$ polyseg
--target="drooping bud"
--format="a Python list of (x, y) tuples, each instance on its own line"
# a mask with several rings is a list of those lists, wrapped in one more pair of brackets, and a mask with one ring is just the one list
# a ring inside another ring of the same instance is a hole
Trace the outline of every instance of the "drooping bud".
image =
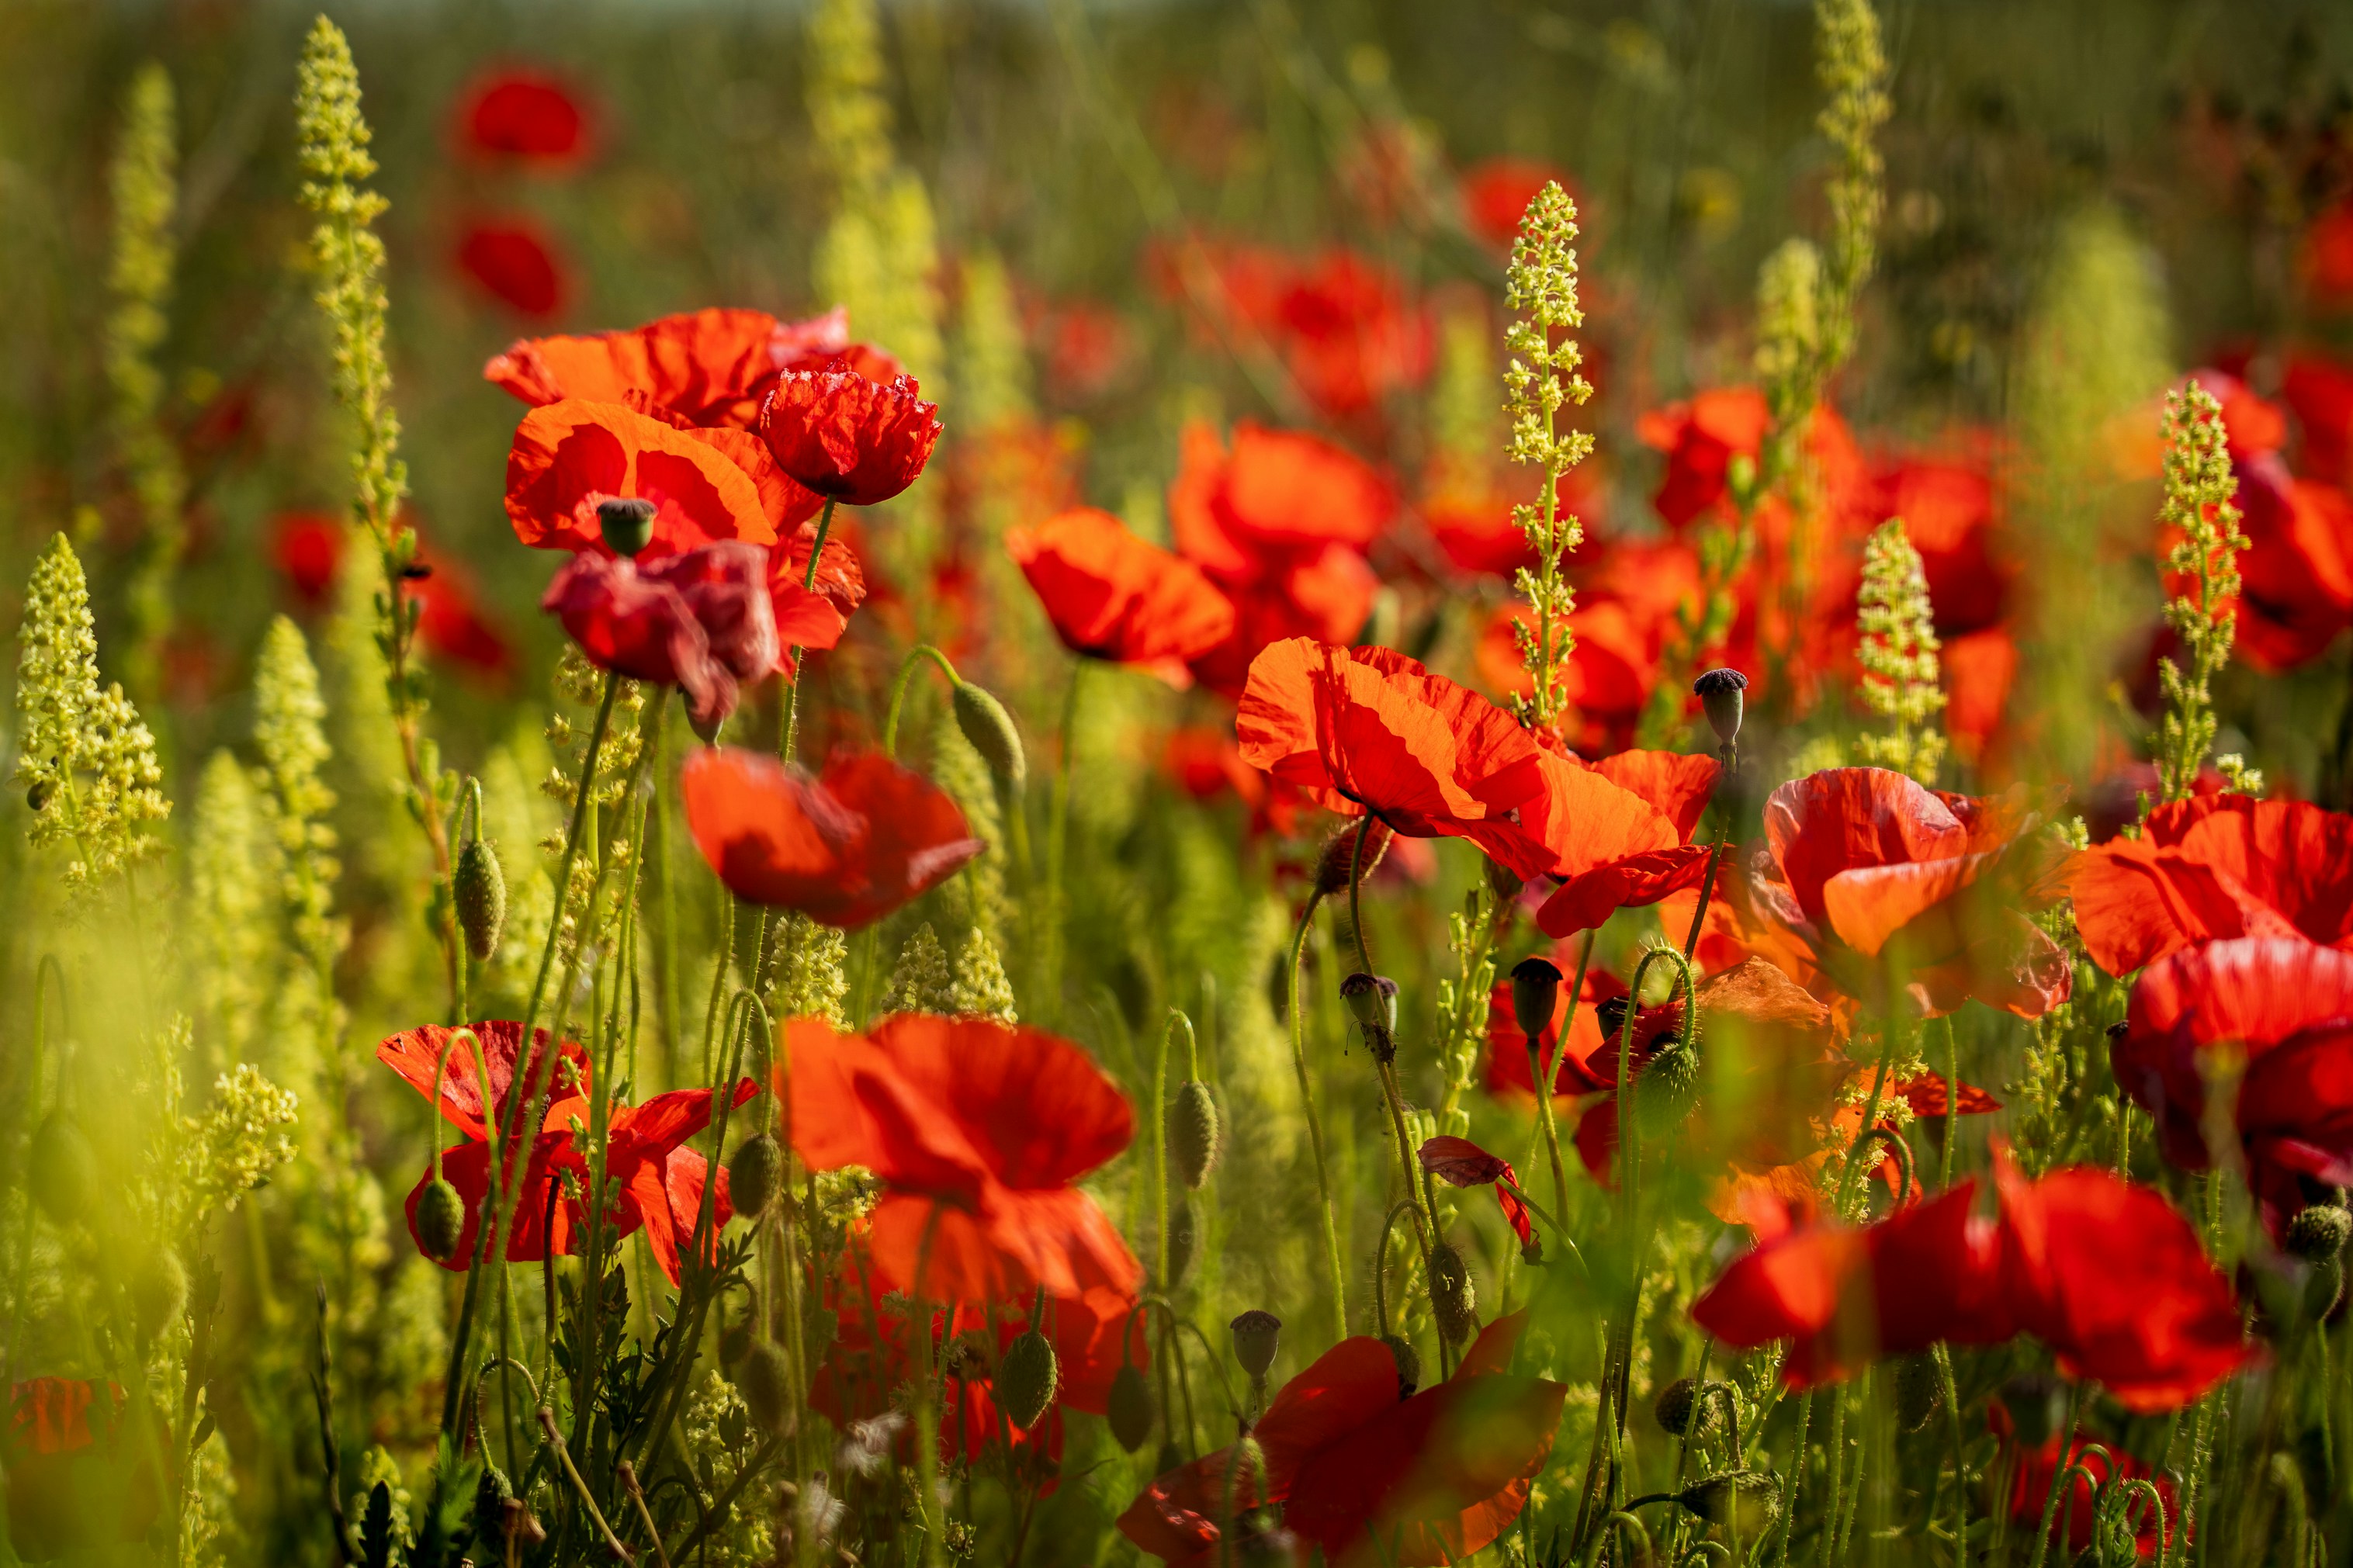
[(1397, 987), (1395, 981), (1357, 971), (1348, 975), (1341, 982), (1340, 994), (1359, 1026), (1367, 1030), (1390, 1028), (1393, 1025)]
[(1697, 1043), (1687, 1045), (1676, 1037), (1659, 1048), (1642, 1067), (1635, 1085), (1636, 1110), (1645, 1135), (1661, 1134), (1682, 1121), (1696, 1102), (1700, 1082)]
[(642, 552), (651, 542), (657, 509), (652, 501), (636, 498), (614, 498), (599, 502), (596, 509), (603, 541), (619, 555), (631, 558)]
[(1149, 1434), (1156, 1412), (1149, 1384), (1140, 1369), (1125, 1362), (1115, 1374), (1108, 1394), (1107, 1417), (1111, 1430), (1124, 1450), (1132, 1454), (1139, 1451)]
[(1255, 1309), (1239, 1314), (1230, 1323), (1237, 1361), (1253, 1379), (1263, 1379), (1273, 1362), (1278, 1352), (1281, 1321), (1271, 1313)]
[(1997, 1395), (2010, 1417), (2019, 1443), (2026, 1448), (2038, 1448), (2048, 1440), (2063, 1420), (2066, 1403), (2066, 1385), (2045, 1373), (2021, 1373), (2004, 1381), (1997, 1390)]
[(1450, 1343), (1461, 1343), (1469, 1340), (1479, 1330), (1474, 1283), (1459, 1251), (1450, 1243), (1440, 1242), (1433, 1247), (1430, 1261), (1430, 1286), (1433, 1311), (1440, 1331)]
[(1055, 1400), (1059, 1384), (1060, 1367), (1051, 1344), (1034, 1324), (1008, 1345), (997, 1364), (995, 1384), (997, 1404), (1014, 1426), (1027, 1430), (1036, 1426)]
[(1897, 1364), (1895, 1384), (1895, 1415), (1900, 1431), (1914, 1434), (1925, 1428), (1942, 1405), (1941, 1375), (1934, 1356), (1926, 1352), (1905, 1357)]
[(1511, 972), (1512, 995), (1515, 1019), (1522, 1034), (1531, 1040), (1537, 1038), (1552, 1022), (1563, 977), (1560, 968), (1542, 956), (1531, 955), (1516, 964)]
[(1654, 1401), (1653, 1415), (1660, 1426), (1668, 1433), (1699, 1441), (1711, 1437), (1720, 1424), (1719, 1399), (1714, 1395), (1715, 1384), (1702, 1384), (1697, 1379), (1686, 1376), (1671, 1383), (1659, 1392)]
[(52, 1111), (36, 1131), (28, 1151), (27, 1183), (35, 1201), (54, 1224), (62, 1226), (72, 1225), (89, 1212), (98, 1180), (96, 1159), (90, 1145), (70, 1116), (61, 1110)]
[(452, 877), (452, 892), (459, 924), (469, 954), (476, 963), (489, 963), (497, 953), (506, 915), (507, 889), (501, 865), (488, 841), (477, 838), (462, 847)]
[(763, 1430), (778, 1436), (788, 1433), (793, 1422), (788, 1357), (784, 1349), (772, 1341), (763, 1340), (754, 1343), (732, 1374), (754, 1422)]
[(754, 1344), (754, 1323), (752, 1318), (744, 1317), (729, 1323), (722, 1331), (719, 1345), (719, 1356), (723, 1367), (733, 1367), (743, 1360)]
[(1703, 673), (1694, 683), (1693, 691), (1701, 698), (1704, 715), (1722, 745), (1728, 747), (1735, 745), (1742, 726), (1747, 677), (1731, 668), (1717, 668)]
[(733, 1152), (728, 1165), (730, 1200), (738, 1217), (755, 1218), (765, 1213), (776, 1194), (783, 1170), (783, 1154), (777, 1140), (765, 1131), (743, 1142)]
[(1207, 1084), (1190, 1079), (1180, 1085), (1168, 1113), (1169, 1147), (1185, 1186), (1198, 1191), (1216, 1164), (1220, 1151), (1222, 1132), (1219, 1110)]
[(1691, 1512), (1714, 1524), (1728, 1524), (1744, 1539), (1756, 1539), (1778, 1518), (1778, 1489), (1773, 1477), (1766, 1472), (1743, 1469), (1723, 1473), (1698, 1482), (1677, 1496), (1675, 1500)]
[(952, 706), (958, 728), (1000, 784), (1016, 793), (1025, 786), (1027, 774), (1026, 753), (1014, 721), (1003, 704), (988, 690), (970, 682), (961, 682), (953, 689)]
[(504, 1523), (501, 1539), (514, 1541), (526, 1549), (544, 1543), (547, 1538), (546, 1529), (522, 1499), (510, 1497), (503, 1505)]
[(2291, 1255), (2311, 1263), (2337, 1258), (2345, 1250), (2348, 1238), (2353, 1238), (2353, 1214), (2330, 1204), (2309, 1205), (2292, 1218), (2284, 1236), (2284, 1247)]
[(1196, 1249), (1197, 1238), (1196, 1217), (1189, 1194), (1180, 1192), (1174, 1194), (1168, 1215), (1166, 1246), (1168, 1277), (1163, 1288), (1172, 1290), (1186, 1278)]
[(2314, 1263), (2306, 1283), (2302, 1304), (2304, 1314), (2307, 1321), (2317, 1323), (2334, 1311), (2344, 1295), (2345, 1270), (2342, 1257), (2331, 1257)]
[(1419, 1386), (1420, 1365), (1418, 1352), (1410, 1342), (1399, 1335), (1387, 1334), (1380, 1337), (1381, 1342), (1388, 1348), (1396, 1363), (1399, 1384), (1399, 1400), (1410, 1397)]
[(178, 1319), (187, 1300), (188, 1277), (177, 1256), (168, 1246), (159, 1246), (146, 1256), (130, 1282), (136, 1325), (142, 1336), (151, 1340), (167, 1325)]
[(417, 1236), (423, 1249), (437, 1261), (447, 1262), (455, 1259), (462, 1240), (465, 1222), (464, 1202), (455, 1187), (444, 1178), (430, 1182), (419, 1196), (416, 1218)]
[(477, 1487), (473, 1508), (472, 1528), (475, 1540), (487, 1547), (496, 1543), (503, 1558), (503, 1544), (509, 1522), (509, 1506), (514, 1500), (511, 1482), (503, 1471), (486, 1458)]
[[(1368, 830), (1360, 821), (1345, 824), (1325, 839), (1316, 861), (1314, 887), (1316, 895), (1329, 898), (1347, 891), (1352, 864), (1360, 878), (1368, 879), (1382, 860), (1395, 834), (1384, 822), (1375, 819)], [(1360, 859), (1356, 843), (1360, 835), (1366, 836)]]

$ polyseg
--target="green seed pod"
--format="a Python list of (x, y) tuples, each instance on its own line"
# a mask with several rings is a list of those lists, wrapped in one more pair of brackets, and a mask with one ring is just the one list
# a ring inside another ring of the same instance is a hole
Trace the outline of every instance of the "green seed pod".
[(2336, 1309), (2344, 1293), (2344, 1266), (2342, 1258), (2331, 1257), (2313, 1264), (2306, 1280), (2302, 1301), (2303, 1310), (2308, 1321), (2319, 1322)]
[(772, 1435), (782, 1436), (790, 1430), (793, 1422), (789, 1382), (789, 1362), (786, 1352), (773, 1341), (755, 1342), (732, 1374), (754, 1424)]
[(1237, 1361), (1253, 1379), (1263, 1379), (1278, 1352), (1281, 1320), (1263, 1310), (1250, 1310), (1234, 1318), (1230, 1324)]
[(1895, 1383), (1895, 1414), (1900, 1431), (1914, 1434), (1925, 1428), (1942, 1405), (1942, 1378), (1933, 1354), (1921, 1353), (1904, 1358), (1897, 1365)]
[(1746, 677), (1740, 672), (1725, 667), (1706, 671), (1694, 680), (1693, 691), (1702, 699), (1704, 712), (1720, 742), (1728, 747), (1736, 742), (1743, 722)]
[(1381, 1342), (1388, 1348), (1396, 1363), (1399, 1384), (1399, 1400), (1410, 1397), (1419, 1386), (1420, 1365), (1418, 1352), (1410, 1342), (1399, 1335), (1388, 1334), (1381, 1336)]
[(1531, 956), (1521, 961), (1511, 972), (1512, 995), (1515, 1020), (1522, 1034), (1531, 1039), (1538, 1037), (1552, 1022), (1563, 977), (1558, 966), (1540, 956)]
[(1194, 1256), (1197, 1239), (1196, 1218), (1189, 1194), (1179, 1193), (1174, 1194), (1168, 1215), (1168, 1231), (1166, 1242), (1168, 1277), (1163, 1287), (1172, 1290), (1185, 1279)]
[(1216, 1164), (1220, 1150), (1222, 1132), (1218, 1107), (1207, 1084), (1189, 1079), (1180, 1085), (1168, 1113), (1169, 1145), (1185, 1186), (1198, 1191)]
[(478, 838), (461, 848), (452, 877), (452, 892), (459, 928), (470, 957), (477, 963), (489, 963), (498, 952), (506, 912), (507, 888), (501, 862), (488, 842)]
[(1442, 1242), (1433, 1248), (1430, 1264), (1431, 1301), (1438, 1326), (1449, 1343), (1463, 1343), (1479, 1330), (1474, 1283), (1459, 1251), (1450, 1244)]
[(472, 1518), (474, 1545), (485, 1548), (501, 1559), (510, 1519), (509, 1504), (513, 1500), (512, 1486), (504, 1472), (486, 1459), (477, 1486)]
[(764, 1131), (744, 1142), (731, 1156), (728, 1166), (730, 1199), (737, 1216), (753, 1220), (765, 1213), (777, 1192), (783, 1169), (783, 1154), (776, 1138)]
[(1026, 754), (1017, 729), (1008, 710), (992, 693), (970, 682), (961, 682), (953, 689), (952, 705), (958, 728), (1000, 784), (1017, 792), (1026, 785)]
[(96, 1159), (90, 1145), (70, 1116), (63, 1110), (53, 1110), (35, 1131), (28, 1152), (27, 1184), (36, 1202), (51, 1221), (61, 1227), (74, 1224), (89, 1212), (99, 1180)]
[(461, 1246), (466, 1218), (462, 1198), (454, 1186), (445, 1179), (437, 1179), (428, 1184), (419, 1197), (415, 1217), (416, 1233), (422, 1249), (438, 1262), (454, 1261)]
[(2332, 1205), (2323, 1204), (2306, 1207), (2291, 1219), (2283, 1239), (2285, 1251), (2310, 1263), (2337, 1258), (2345, 1250), (2348, 1238), (2353, 1237), (2353, 1214)]
[(152, 1339), (179, 1317), (187, 1302), (188, 1277), (177, 1256), (169, 1247), (158, 1247), (142, 1260), (130, 1284), (136, 1324), (142, 1338)]
[(1016, 1338), (1007, 1348), (998, 1361), (995, 1383), (997, 1403), (1010, 1422), (1025, 1431), (1036, 1426), (1054, 1402), (1058, 1391), (1060, 1368), (1050, 1342), (1033, 1327)]
[(624, 557), (634, 557), (648, 548), (651, 542), (657, 509), (652, 501), (635, 498), (616, 498), (600, 502), (596, 508), (602, 537), (607, 545)]
[(1357, 973), (1345, 976), (1339, 992), (1359, 1026), (1367, 1031), (1393, 1032), (1396, 1020), (1398, 984), (1388, 977)]
[(1654, 1401), (1653, 1413), (1659, 1426), (1672, 1435), (1701, 1442), (1712, 1436), (1721, 1424), (1721, 1400), (1711, 1392), (1716, 1384), (1702, 1385), (1695, 1378), (1684, 1377), (1671, 1383), (1659, 1392)]
[(1124, 1363), (1114, 1377), (1108, 1394), (1107, 1417), (1112, 1433), (1124, 1449), (1132, 1454), (1139, 1451), (1148, 1436), (1156, 1413), (1149, 1384), (1142, 1371), (1131, 1363)]
[(1773, 1478), (1765, 1472), (1742, 1469), (1713, 1476), (1686, 1489), (1675, 1500), (1688, 1510), (1713, 1524), (1730, 1524), (1745, 1539), (1755, 1540), (1778, 1519), (1778, 1491)]

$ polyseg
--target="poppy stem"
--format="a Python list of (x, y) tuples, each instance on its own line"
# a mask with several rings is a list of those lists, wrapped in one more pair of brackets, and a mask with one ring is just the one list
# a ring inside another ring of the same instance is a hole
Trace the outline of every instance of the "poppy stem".
[(1044, 929), (1039, 933), (1035, 950), (1040, 979), (1036, 990), (1050, 1021), (1059, 1021), (1061, 1014), (1061, 958), (1073, 734), (1082, 677), (1090, 659), (1075, 659), (1066, 690), (1060, 721), (1060, 742), (1050, 809), (1046, 898), (1043, 910)]
[[(798, 691), (805, 673), (802, 647), (797, 645), (787, 647), (783, 664), (792, 670), (792, 679), (787, 684), (784, 713), (779, 733), (777, 753), (780, 759), (788, 763), (794, 759), (797, 739)], [(812, 592), (832, 522), (838, 500), (828, 496), (822, 508), (802, 586), (805, 592)]]
[(1160, 1034), (1155, 1054), (1152, 1089), (1152, 1167), (1155, 1205), (1156, 1267), (1153, 1277), (1164, 1289), (1174, 1289), (1169, 1278), (1168, 1233), (1168, 1187), (1166, 1160), (1166, 1081), (1169, 1039), (1176, 1019), (1184, 1016), (1173, 1006)]
[[(2042, 1568), (2046, 1557), (2063, 1482), (2074, 1453), (2084, 1385), (2079, 1382), (2071, 1383), (2066, 1418), (2063, 1430), (2063, 1436), (2060, 1451), (2061, 1465), (2057, 1468), (2048, 1489), (2029, 1568)], [(2072, 1494), (2072, 1482), (2063, 1488)]]
[(617, 1560), (626, 1563), (634, 1559), (612, 1531), (575, 1465), (562, 1435), (557, 1426), (553, 1410), (543, 1405), (536, 1412), (536, 1419), (545, 1437), (602, 1537), (607, 1547)]
[[(1337, 1232), (1335, 1212), (1321, 1119), (1317, 1112), (1307, 1059), (1300, 981), (1302, 956), (1322, 894), (1312, 891), (1294, 931), (1286, 973), (1286, 1007), (1295, 1073), (1310, 1137), (1318, 1184), (1319, 1210), (1337, 1338), (1346, 1337), (1345, 1274)], [(1384, 1311), (1382, 1331), (1388, 1331)]]
[(903, 658), (892, 685), (881, 742), (883, 756), (895, 759), (895, 743), (908, 690), (914, 674), (926, 658), (936, 664), (953, 689), (964, 684), (953, 664), (943, 651), (929, 643), (915, 645)]
[[(1940, 1019), (1946, 1047), (1946, 1105), (1940, 1161), (1939, 1191), (1946, 1191), (1951, 1188), (1957, 1143), (1957, 1103), (1960, 1087), (1957, 1042), (1949, 1014)], [(2119, 1175), (2127, 1175), (2120, 1155)]]
[(1703, 932), (1714, 887), (1731, 829), (1728, 820), (1720, 830), (1718, 839), (1712, 848), (1692, 921), (1683, 946), (1683, 956), (1688, 961), (1694, 958), (1698, 940)]
[[(1538, 1098), (1536, 1137), (1546, 1143), (1549, 1155), (1559, 1212), (1565, 1215), (1568, 1210), (1565, 1166), (1559, 1149), (1556, 1120), (1550, 1103), (1561, 1060), (1572, 1031), (1598, 934), (1598, 928), (1587, 931), (1575, 977), (1569, 987), (1567, 1009), (1556, 1031), (1553, 1048), (1531, 1084)], [(1532, 1145), (1527, 1163), (1532, 1166), (1535, 1151)]]

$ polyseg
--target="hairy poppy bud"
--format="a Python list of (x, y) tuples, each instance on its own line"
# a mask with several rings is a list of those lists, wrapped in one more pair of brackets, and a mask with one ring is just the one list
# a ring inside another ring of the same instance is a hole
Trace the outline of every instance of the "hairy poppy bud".
[(448, 1262), (455, 1258), (461, 1243), (465, 1222), (464, 1204), (456, 1188), (444, 1178), (430, 1182), (419, 1197), (416, 1218), (417, 1237), (425, 1252), (438, 1261)]
[(476, 1542), (486, 1546), (495, 1543), (502, 1545), (509, 1521), (509, 1505), (514, 1501), (512, 1484), (502, 1469), (486, 1458), (477, 1486), (473, 1508), (472, 1528)]
[(1698, 1482), (1677, 1496), (1675, 1500), (1694, 1514), (1714, 1524), (1729, 1524), (1745, 1538), (1754, 1538), (1778, 1520), (1778, 1492), (1773, 1478), (1765, 1472), (1743, 1469), (1723, 1473)]
[(1399, 1400), (1411, 1397), (1419, 1385), (1420, 1365), (1418, 1352), (1409, 1340), (1395, 1334), (1387, 1334), (1380, 1337), (1382, 1343), (1389, 1349), (1396, 1363), (1399, 1384)]
[(988, 690), (969, 682), (957, 683), (952, 693), (952, 706), (959, 730), (1000, 783), (1017, 792), (1027, 784), (1026, 753), (1012, 718), (999, 700)]
[(723, 1330), (719, 1344), (720, 1360), (723, 1366), (733, 1367), (749, 1352), (754, 1342), (754, 1321), (746, 1316), (729, 1324)]
[(1107, 1417), (1112, 1433), (1124, 1449), (1132, 1454), (1139, 1451), (1149, 1434), (1155, 1413), (1151, 1389), (1141, 1369), (1124, 1362), (1115, 1374), (1108, 1394)]
[(1702, 699), (1704, 711), (1719, 742), (1728, 748), (1736, 743), (1742, 726), (1747, 677), (1730, 668), (1718, 668), (1704, 672), (1694, 683), (1693, 691)]
[(1206, 1083), (1188, 1079), (1180, 1086), (1169, 1111), (1169, 1142), (1178, 1173), (1186, 1187), (1198, 1190), (1216, 1163), (1221, 1147), (1221, 1126), (1217, 1105)]
[(614, 498), (599, 502), (596, 509), (603, 541), (620, 556), (634, 557), (647, 549), (651, 542), (657, 509), (651, 501), (635, 498)]
[(789, 1430), (793, 1418), (789, 1384), (789, 1362), (786, 1352), (772, 1341), (762, 1340), (752, 1346), (732, 1376), (755, 1425), (773, 1435), (781, 1436)]
[(1645, 1134), (1658, 1134), (1673, 1127), (1688, 1114), (1696, 1100), (1700, 1078), (1697, 1048), (1672, 1037), (1643, 1066), (1634, 1085), (1636, 1110)]
[(1652, 1413), (1659, 1426), (1668, 1433), (1699, 1441), (1711, 1437), (1720, 1424), (1720, 1400), (1713, 1394), (1718, 1384), (1702, 1384), (1694, 1377), (1683, 1377), (1670, 1384), (1656, 1395)]
[(1434, 1315), (1440, 1331), (1450, 1342), (1460, 1343), (1470, 1339), (1478, 1328), (1475, 1285), (1459, 1251), (1450, 1244), (1441, 1242), (1432, 1248), (1430, 1281)]
[(187, 1300), (188, 1278), (176, 1254), (169, 1247), (159, 1247), (147, 1256), (130, 1282), (136, 1323), (142, 1335), (151, 1339), (180, 1316)]
[(1058, 1390), (1060, 1367), (1051, 1344), (1034, 1325), (1014, 1340), (1004, 1352), (997, 1365), (995, 1381), (997, 1402), (1013, 1425), (1026, 1430), (1035, 1426), (1054, 1402)]
[(1754, 490), (1757, 477), (1757, 460), (1750, 453), (1735, 451), (1726, 460), (1725, 474), (1726, 486), (1736, 503), (1745, 505)]
[(1942, 1405), (1941, 1377), (1934, 1355), (1922, 1353), (1905, 1357), (1897, 1365), (1895, 1384), (1895, 1414), (1900, 1431), (1915, 1433), (1925, 1428)]
[(1195, 1251), (1197, 1239), (1196, 1219), (1189, 1195), (1180, 1192), (1175, 1195), (1168, 1213), (1166, 1245), (1168, 1278), (1163, 1283), (1164, 1289), (1173, 1290), (1186, 1277)]
[(2285, 1249), (2294, 1257), (2312, 1262), (2336, 1258), (2343, 1252), (2349, 1237), (2353, 1237), (2353, 1214), (2331, 1205), (2321, 1204), (2306, 1207), (2291, 1219), (2283, 1240)]
[[(1377, 818), (1368, 830), (1359, 822), (1346, 823), (1327, 837), (1317, 858), (1314, 885), (1316, 895), (1329, 897), (1345, 892), (1350, 885), (1350, 870), (1354, 865), (1360, 878), (1369, 878), (1380, 863), (1395, 834)], [(1366, 837), (1360, 859), (1356, 848), (1356, 841), (1361, 834)]]
[(783, 1153), (776, 1137), (764, 1131), (744, 1142), (731, 1156), (728, 1166), (730, 1200), (738, 1216), (754, 1219), (766, 1210), (776, 1193), (783, 1167)]
[(497, 953), (506, 913), (507, 891), (502, 867), (488, 842), (477, 838), (461, 848), (452, 877), (452, 892), (459, 923), (468, 952), (476, 963), (488, 963)]
[(87, 1214), (99, 1179), (95, 1156), (88, 1142), (67, 1111), (53, 1110), (36, 1131), (28, 1152), (27, 1184), (37, 1204), (54, 1223), (64, 1227)]
[(1558, 967), (1545, 957), (1532, 955), (1520, 961), (1511, 972), (1512, 995), (1515, 1019), (1522, 1033), (1530, 1039), (1537, 1038), (1552, 1021), (1563, 976)]
[(1281, 1321), (1272, 1314), (1261, 1310), (1250, 1310), (1234, 1318), (1230, 1324), (1237, 1361), (1254, 1380), (1263, 1379), (1278, 1352)]

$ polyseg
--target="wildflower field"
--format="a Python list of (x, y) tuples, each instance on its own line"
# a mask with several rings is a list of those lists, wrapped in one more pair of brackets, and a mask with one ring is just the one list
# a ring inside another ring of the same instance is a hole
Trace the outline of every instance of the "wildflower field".
[(18, 628), (0, 813), (0, 1564), (1341, 1565), (1516, 1568), (2323, 1568), (2353, 1551), (2353, 12), (2324, 5), (1993, 0), (417, 0), (311, 11), (266, 0), (16, 0), (0, 10), (0, 623)]

